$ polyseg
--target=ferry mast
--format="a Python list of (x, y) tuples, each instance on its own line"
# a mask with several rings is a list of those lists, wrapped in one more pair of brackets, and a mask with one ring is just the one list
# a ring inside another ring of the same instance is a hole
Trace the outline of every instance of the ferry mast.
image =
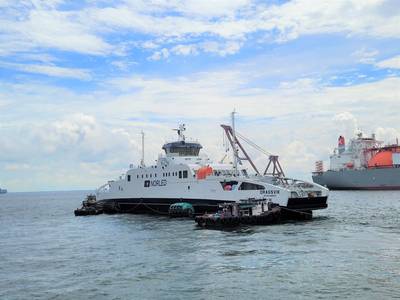
[(233, 167), (235, 175), (237, 175), (238, 171), (237, 170), (238, 161), (238, 157), (237, 140), (235, 130), (235, 116), (236, 112), (235, 110), (231, 113), (231, 117), (232, 135), (232, 142), (233, 160)]

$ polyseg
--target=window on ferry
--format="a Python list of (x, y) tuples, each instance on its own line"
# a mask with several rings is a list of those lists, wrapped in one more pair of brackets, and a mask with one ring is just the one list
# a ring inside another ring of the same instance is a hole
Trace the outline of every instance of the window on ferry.
[(137, 178), (139, 178), (139, 175), (137, 175)]
[(131, 175), (127, 175), (127, 181), (130, 181), (131, 179)]
[(236, 186), (237, 188), (238, 182), (236, 181), (222, 181), (224, 182), (220, 182), (222, 187), (224, 191), (230, 191), (235, 190)]
[(188, 172), (189, 171), (185, 170), (183, 172), (183, 178), (188, 178)]
[(179, 171), (179, 178), (182, 178), (182, 171)]
[(176, 153), (180, 155), (178, 156), (198, 156), (199, 154), (200, 149), (199, 148), (181, 147), (170, 147), (167, 152), (170, 153)]
[(157, 177), (157, 174), (154, 174), (154, 177)]
[(146, 178), (148, 178), (148, 174), (146, 174)]
[(168, 176), (170, 176), (170, 172), (168, 172)]
[(152, 178), (152, 174), (150, 174), (150, 178)]
[(143, 173), (141, 177), (144, 178), (144, 177)]
[(265, 189), (265, 187), (261, 185), (256, 184), (247, 182), (242, 182), (242, 183), (239, 188), (239, 190), (261, 190)]

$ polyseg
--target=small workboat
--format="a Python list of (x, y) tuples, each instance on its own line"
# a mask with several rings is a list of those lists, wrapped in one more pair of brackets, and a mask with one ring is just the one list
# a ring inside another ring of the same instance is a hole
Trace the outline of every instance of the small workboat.
[(249, 199), (234, 203), (223, 203), (217, 213), (211, 214), (206, 214), (196, 217), (195, 220), (200, 227), (213, 228), (234, 227), (242, 224), (249, 225), (269, 225), (278, 223), (281, 218), (281, 209), (278, 205), (274, 205), (272, 202), (268, 202), (264, 200)]
[(86, 200), (82, 202), (82, 206), (81, 208), (77, 208), (74, 212), (75, 216), (76, 216), (97, 215), (103, 213), (102, 205), (97, 203), (96, 198), (96, 196), (92, 194), (88, 194), (90, 195), (87, 195)]

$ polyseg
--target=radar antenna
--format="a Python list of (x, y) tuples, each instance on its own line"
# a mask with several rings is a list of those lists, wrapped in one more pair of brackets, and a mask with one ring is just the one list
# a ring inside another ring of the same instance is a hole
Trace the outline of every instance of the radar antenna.
[(185, 124), (180, 124), (178, 128), (177, 129), (173, 129), (175, 132), (176, 130), (179, 137), (179, 141), (185, 141), (185, 135), (183, 133), (186, 129)]

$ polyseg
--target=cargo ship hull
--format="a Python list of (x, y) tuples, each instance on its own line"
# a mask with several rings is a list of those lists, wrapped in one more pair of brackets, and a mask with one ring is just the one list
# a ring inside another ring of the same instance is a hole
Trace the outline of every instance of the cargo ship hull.
[(348, 169), (336, 171), (330, 170), (325, 172), (313, 173), (312, 177), (314, 182), (333, 190), (400, 190), (400, 168), (396, 167), (397, 168), (377, 168), (353, 170)]

